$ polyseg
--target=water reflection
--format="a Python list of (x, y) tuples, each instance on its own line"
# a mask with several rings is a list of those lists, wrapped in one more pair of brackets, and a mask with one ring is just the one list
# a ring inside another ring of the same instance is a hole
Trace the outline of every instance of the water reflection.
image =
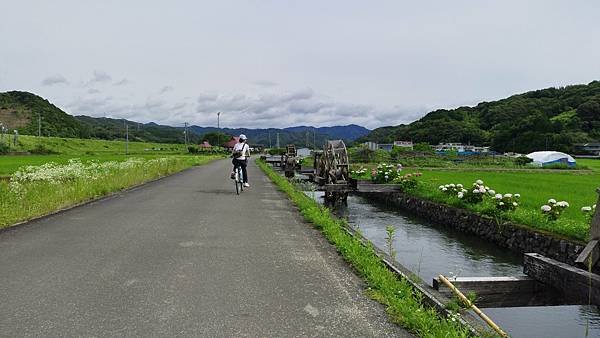
[[(380, 204), (376, 204), (357, 196), (349, 196), (348, 206), (334, 209), (339, 216), (346, 218), (352, 226), (359, 228), (363, 235), (384, 251), (386, 247), (386, 226), (391, 225), (396, 229), (394, 247), (397, 253), (396, 260), (419, 276), (426, 282), (431, 285), (433, 278), (439, 274), (458, 276), (522, 276), (522, 256), (471, 235), (467, 235), (406, 214)], [(556, 306), (550, 307), (491, 308), (485, 310), (496, 322), (514, 337), (584, 337), (588, 326), (588, 337), (600, 337), (600, 314), (596, 306)], [(319, 193), (309, 195), (321, 201)]]

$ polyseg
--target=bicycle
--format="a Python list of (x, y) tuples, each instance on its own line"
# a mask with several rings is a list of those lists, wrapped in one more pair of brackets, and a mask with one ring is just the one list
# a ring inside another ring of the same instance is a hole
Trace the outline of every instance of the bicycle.
[(242, 167), (238, 165), (239, 166), (235, 166), (234, 171), (234, 183), (236, 188), (236, 192), (238, 196), (242, 190), (243, 192), (243, 185), (244, 183), (243, 178)]

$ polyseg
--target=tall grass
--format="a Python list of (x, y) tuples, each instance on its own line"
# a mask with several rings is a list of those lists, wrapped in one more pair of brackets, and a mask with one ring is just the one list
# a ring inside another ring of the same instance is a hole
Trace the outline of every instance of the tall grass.
[(171, 156), (157, 159), (133, 159), (123, 162), (108, 161), (89, 164), (77, 162), (73, 165), (59, 165), (50, 164), (43, 167), (30, 167), (17, 172), (11, 176), (10, 181), (0, 181), (0, 229), (18, 222), (41, 216), (66, 207), (106, 195), (113, 192), (180, 171), (194, 165), (205, 164), (221, 156)]
[(400, 278), (386, 268), (371, 246), (365, 246), (357, 239), (347, 233), (343, 228), (347, 225), (342, 221), (334, 218), (328, 210), (320, 206), (313, 200), (300, 191), (296, 190), (292, 184), (276, 173), (263, 162), (257, 161), (258, 165), (277, 186), (297, 205), (305, 219), (319, 229), (324, 235), (337, 249), (344, 258), (353, 266), (369, 285), (369, 295), (386, 306), (388, 314), (396, 322), (420, 336), (425, 337), (469, 337), (469, 331), (453, 318), (441, 318), (436, 311), (423, 305), (421, 295), (414, 290), (408, 281)]

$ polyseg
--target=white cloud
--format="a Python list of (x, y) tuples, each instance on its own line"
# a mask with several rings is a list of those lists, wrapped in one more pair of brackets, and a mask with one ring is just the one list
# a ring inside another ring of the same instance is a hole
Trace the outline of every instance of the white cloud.
[(101, 71), (94, 71), (93, 74), (92, 78), (87, 82), (87, 85), (91, 85), (101, 83), (111, 82), (112, 78), (108, 73)]
[(275, 82), (274, 82), (267, 80), (259, 80), (252, 83), (255, 85), (261, 87), (273, 87), (279, 85)]
[(128, 78), (123, 78), (123, 79), (119, 81), (114, 83), (114, 86), (121, 86), (126, 85), (131, 83), (132, 82), (127, 79)]
[(41, 83), (44, 86), (51, 86), (59, 84), (68, 84), (68, 80), (64, 77), (61, 75), (57, 75), (50, 76), (42, 80)]
[(173, 90), (173, 88), (174, 87), (166, 85), (168, 86), (166, 86), (162, 87), (158, 92), (159, 95), (161, 95), (165, 93)]

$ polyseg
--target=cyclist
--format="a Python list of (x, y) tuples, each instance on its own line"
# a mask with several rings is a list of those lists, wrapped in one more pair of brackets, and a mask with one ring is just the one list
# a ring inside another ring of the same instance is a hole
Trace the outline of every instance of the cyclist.
[(244, 187), (249, 187), (247, 171), (247, 163), (250, 156), (250, 151), (249, 146), (247, 143), (247, 138), (243, 133), (239, 137), (239, 142), (235, 144), (232, 151), (232, 155), (233, 159), (232, 162), (233, 166), (233, 170), (231, 174), (231, 178), (235, 180), (235, 175), (234, 171), (237, 166), (241, 167), (243, 176)]

